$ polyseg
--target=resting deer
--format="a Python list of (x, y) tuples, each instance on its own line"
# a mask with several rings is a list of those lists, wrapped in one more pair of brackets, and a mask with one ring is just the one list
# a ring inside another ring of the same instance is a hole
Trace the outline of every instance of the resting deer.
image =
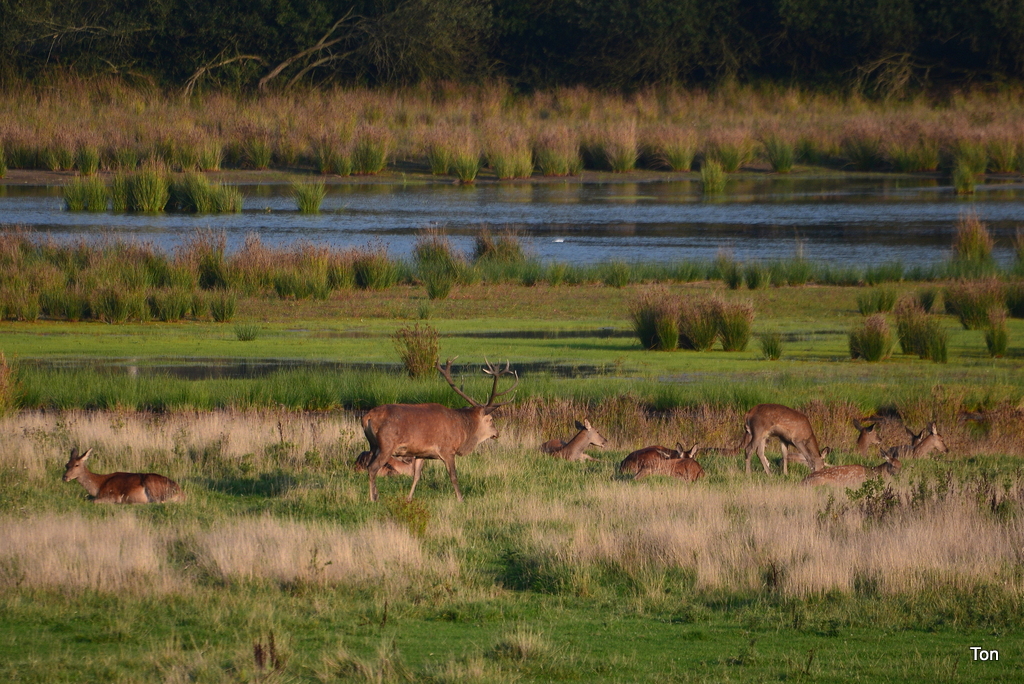
[(872, 467), (857, 465), (832, 466), (812, 473), (803, 480), (801, 484), (813, 486), (826, 485), (841, 486), (849, 488), (859, 487), (866, 480), (876, 478), (888, 478), (900, 472), (902, 466), (899, 459), (901, 447), (880, 450), (880, 455), (885, 459), (885, 463)]
[(905, 428), (908, 434), (911, 438), (911, 446), (900, 456), (912, 458), (921, 458), (928, 455), (933, 451), (937, 451), (941, 453), (947, 453), (950, 451), (939, 434), (935, 422), (931, 422), (927, 429), (923, 430), (919, 433), (912, 432), (909, 428)]
[(699, 444), (694, 444), (690, 450), (685, 450), (681, 443), (677, 443), (675, 450), (660, 446), (646, 447), (631, 453), (623, 460), (619, 467), (619, 474), (633, 474), (635, 480), (652, 475), (662, 475), (675, 477), (688, 481), (695, 481), (704, 475), (704, 471), (694, 458), (699, 449)]
[[(437, 369), (455, 392), (472, 405), (466, 408), (452, 409), (436, 403), (414, 404), (389, 404), (376, 407), (365, 414), (361, 422), (370, 447), (371, 457), (367, 465), (371, 502), (378, 499), (376, 480), (380, 470), (393, 459), (413, 466), (413, 482), (406, 500), (411, 501), (426, 459), (439, 459), (445, 464), (458, 501), (464, 500), (458, 485), (454, 457), (469, 454), (481, 443), (489, 439), (496, 439), (499, 434), (493, 423), (492, 413), (505, 403), (495, 404), (496, 399), (514, 390), (519, 382), (518, 375), (507, 365), (503, 370), (485, 361), (483, 372), (494, 379), (488, 403), (482, 404), (465, 394), (451, 377), (452, 359), (444, 367), (437, 363)], [(498, 393), (499, 379), (507, 374), (516, 378), (512, 386)]]
[(788, 474), (788, 449), (794, 449), (813, 472), (824, 469), (825, 465), (823, 460), (831, 451), (828, 447), (819, 450), (815, 435), (808, 419), (804, 414), (785, 406), (774, 404), (761, 404), (749, 410), (744, 419), (746, 436), (743, 445), (745, 456), (745, 472), (750, 475), (751, 451), (756, 451), (766, 474), (771, 474), (770, 466), (764, 452), (767, 439), (775, 436), (782, 442), (782, 468), (784, 474)]
[(878, 446), (881, 450), (881, 443), (875, 423), (864, 425), (859, 419), (853, 418), (852, 423), (859, 433), (856, 444), (856, 448), (862, 457), (867, 458), (869, 454), (869, 450), (871, 446)]
[[(413, 464), (405, 462), (392, 457), (382, 466), (378, 472), (378, 476), (394, 476), (398, 475), (413, 476)], [(357, 457), (353, 467), (356, 472), (367, 472), (372, 455), (372, 451), (363, 451)]]
[(541, 445), (540, 450), (555, 457), (571, 461), (584, 461), (595, 460), (583, 451), (591, 445), (603, 448), (607, 445), (607, 439), (591, 426), (590, 421), (586, 419), (581, 423), (577, 420), (575, 424), (579, 432), (568, 442), (556, 439), (550, 440)]
[(80, 455), (77, 448), (72, 448), (62, 481), (69, 482), (77, 479), (96, 503), (159, 503), (184, 501), (184, 493), (176, 482), (162, 475), (151, 473), (133, 473), (117, 472), (109, 474), (97, 474), (89, 471), (86, 462), (92, 452), (92, 448)]

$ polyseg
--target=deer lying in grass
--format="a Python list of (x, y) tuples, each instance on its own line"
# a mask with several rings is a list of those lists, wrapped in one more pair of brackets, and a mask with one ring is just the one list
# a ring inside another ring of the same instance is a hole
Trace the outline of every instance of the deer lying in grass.
[(927, 428), (919, 433), (914, 433), (910, 429), (905, 427), (908, 434), (911, 438), (911, 443), (910, 447), (905, 449), (901, 457), (910, 458), (921, 458), (928, 455), (933, 451), (937, 451), (944, 454), (950, 451), (937, 431), (936, 422), (931, 422)]
[(881, 442), (876, 427), (877, 423), (871, 423), (866, 425), (862, 424), (861, 419), (853, 418), (852, 423), (858, 433), (858, 437), (856, 443), (857, 450), (863, 458), (867, 458), (869, 454), (869, 450), (871, 446), (878, 446), (881, 450)]
[(694, 444), (690, 450), (685, 450), (681, 443), (677, 443), (675, 450), (660, 446), (651, 446), (632, 452), (620, 463), (618, 471), (621, 474), (633, 474), (635, 480), (652, 475), (662, 475), (679, 478), (688, 481), (695, 481), (704, 475), (703, 468), (693, 459), (699, 448), (699, 444)]
[(744, 421), (746, 434), (743, 445), (745, 456), (745, 472), (751, 474), (751, 451), (756, 451), (766, 474), (771, 474), (770, 466), (764, 452), (767, 440), (771, 437), (777, 437), (782, 444), (782, 468), (784, 474), (788, 474), (788, 449), (794, 449), (812, 471), (816, 472), (825, 468), (824, 458), (832, 451), (827, 447), (820, 450), (810, 422), (804, 414), (785, 406), (774, 404), (760, 404), (747, 411)]
[[(392, 456), (378, 471), (378, 476), (384, 476), (388, 477), (398, 475), (413, 476), (413, 465), (411, 461), (406, 462)], [(353, 467), (356, 472), (367, 472), (372, 456), (372, 451), (363, 451), (357, 457)]]
[(813, 486), (829, 485), (850, 488), (857, 488), (867, 480), (877, 478), (887, 478), (897, 474), (901, 471), (900, 454), (902, 447), (892, 447), (894, 448), (880, 450), (880, 455), (885, 459), (885, 463), (872, 467), (857, 465), (832, 466), (812, 473), (803, 480), (801, 484)]
[(584, 461), (595, 460), (583, 451), (591, 445), (603, 448), (607, 445), (607, 440), (586, 419), (581, 423), (577, 420), (575, 424), (579, 432), (568, 442), (556, 439), (550, 440), (541, 445), (540, 450), (554, 457), (572, 461)]
[[(494, 426), (492, 413), (503, 404), (495, 404), (495, 399), (514, 390), (520, 380), (508, 364), (502, 370), (485, 361), (483, 372), (494, 379), (488, 403), (482, 404), (465, 394), (451, 377), (453, 359), (449, 359), (445, 368), (437, 364), (438, 370), (454, 391), (472, 406), (454, 410), (436, 403), (414, 404), (389, 404), (376, 407), (365, 414), (361, 422), (372, 454), (368, 464), (370, 499), (375, 502), (378, 498), (376, 479), (381, 469), (394, 458), (413, 465), (413, 482), (406, 500), (411, 501), (426, 459), (439, 459), (445, 464), (458, 501), (464, 500), (459, 488), (455, 466), (455, 457), (469, 454), (481, 443), (489, 439), (496, 439), (499, 433)], [(501, 377), (506, 375), (516, 377), (512, 386), (499, 393), (498, 384)]]
[(184, 500), (184, 493), (176, 482), (162, 475), (151, 473), (133, 473), (117, 472), (109, 474), (97, 474), (89, 471), (86, 462), (92, 452), (92, 448), (80, 455), (77, 448), (72, 448), (62, 481), (69, 482), (77, 479), (96, 503), (160, 503), (179, 502)]

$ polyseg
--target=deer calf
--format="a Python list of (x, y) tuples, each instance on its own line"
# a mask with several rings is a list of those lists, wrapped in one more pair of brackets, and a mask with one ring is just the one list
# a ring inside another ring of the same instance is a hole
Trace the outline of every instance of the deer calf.
[(575, 424), (579, 432), (567, 442), (556, 439), (550, 440), (541, 445), (540, 450), (555, 457), (571, 461), (584, 461), (595, 460), (583, 451), (591, 445), (603, 448), (607, 445), (607, 441), (590, 423), (586, 418), (582, 423), (577, 420)]
[(904, 447), (904, 453), (900, 456), (914, 458), (921, 458), (928, 455), (933, 451), (937, 451), (944, 454), (950, 451), (939, 434), (935, 422), (931, 422), (927, 428), (919, 433), (912, 432), (909, 428), (905, 428), (908, 434), (911, 438), (911, 444), (908, 448)]
[(868, 458), (870, 446), (878, 446), (881, 450), (881, 442), (876, 428), (877, 424), (873, 422), (864, 426), (859, 419), (855, 418), (851, 422), (858, 432), (858, 437), (856, 443), (856, 448), (863, 458)]
[(688, 481), (695, 481), (704, 475), (703, 468), (693, 459), (700, 447), (696, 444), (689, 450), (685, 450), (681, 443), (677, 443), (675, 450), (660, 446), (650, 446), (630, 453), (621, 463), (618, 470), (619, 474), (632, 474), (636, 480), (651, 475), (662, 475), (679, 478)]
[(901, 447), (880, 450), (880, 455), (885, 459), (885, 463), (872, 467), (857, 465), (832, 466), (812, 473), (803, 480), (801, 484), (813, 486), (829, 485), (856, 488), (869, 479), (878, 478), (888, 478), (900, 472), (902, 466), (899, 459)]
[(179, 502), (184, 500), (184, 493), (176, 482), (162, 475), (151, 473), (133, 473), (117, 472), (109, 474), (97, 474), (89, 471), (86, 462), (92, 452), (92, 448), (80, 455), (77, 448), (72, 448), (62, 481), (69, 482), (77, 479), (96, 503), (160, 503)]

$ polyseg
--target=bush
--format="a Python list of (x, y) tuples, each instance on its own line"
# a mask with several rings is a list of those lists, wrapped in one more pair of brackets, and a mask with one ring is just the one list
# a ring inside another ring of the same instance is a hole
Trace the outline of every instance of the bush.
[(718, 331), (721, 338), (724, 351), (744, 351), (749, 343), (754, 315), (753, 304), (741, 302), (726, 302), (718, 305)]
[(984, 334), (987, 349), (991, 358), (999, 358), (1005, 356), (1008, 346), (1008, 336), (1006, 324), (1006, 312), (1002, 307), (992, 308), (988, 313), (988, 319)]
[(858, 310), (863, 315), (891, 312), (896, 302), (897, 294), (896, 289), (885, 287), (879, 287), (862, 292), (857, 295)]
[(867, 318), (862, 325), (855, 328), (849, 333), (849, 348), (852, 359), (862, 358), (870, 362), (882, 361), (890, 357), (894, 346), (891, 332), (883, 314), (875, 314)]
[(679, 309), (679, 318), (680, 348), (701, 351), (707, 351), (711, 349), (720, 331), (720, 310), (723, 303), (717, 299), (701, 298), (703, 299), (686, 299), (681, 302)]
[(759, 341), (762, 358), (766, 360), (777, 360), (781, 357), (783, 349), (783, 338), (781, 333), (776, 331), (760, 334)]
[(983, 329), (988, 325), (989, 313), (993, 308), (1004, 308), (1006, 300), (1002, 283), (995, 279), (970, 281), (962, 280), (955, 282), (946, 287), (944, 291), (944, 301), (946, 313), (955, 315), (965, 329)]
[(437, 330), (428, 324), (415, 323), (414, 325), (401, 328), (394, 333), (392, 338), (404, 366), (410, 377), (415, 378), (422, 378), (432, 375), (438, 363), (439, 355), (439, 334)]

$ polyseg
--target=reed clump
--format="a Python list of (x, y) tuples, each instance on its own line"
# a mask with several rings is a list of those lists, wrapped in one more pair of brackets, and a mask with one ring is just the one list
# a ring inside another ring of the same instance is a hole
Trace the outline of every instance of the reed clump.
[(985, 280), (959, 280), (952, 283), (943, 290), (943, 296), (946, 313), (956, 316), (965, 330), (972, 330), (982, 329), (988, 325), (990, 311), (995, 308), (1004, 309), (1006, 300), (1003, 284), (994, 278)]
[(545, 128), (535, 135), (533, 145), (533, 157), (541, 174), (545, 176), (566, 176), (579, 174), (583, 168), (583, 164), (578, 136), (572, 129), (562, 126)]
[(698, 149), (697, 137), (691, 129), (674, 126), (662, 126), (648, 132), (645, 136), (644, 149), (644, 155), (648, 160), (650, 166), (665, 168), (671, 171), (690, 171)]
[(985, 224), (981, 222), (976, 213), (971, 213), (960, 216), (957, 222), (952, 248), (952, 264), (954, 272), (961, 277), (977, 277), (992, 273), (996, 267), (993, 257), (994, 241)]
[(792, 170), (795, 160), (795, 147), (792, 142), (776, 134), (771, 134), (762, 138), (761, 142), (766, 156), (773, 171), (777, 173), (788, 173)]
[(237, 304), (237, 299), (235, 294), (230, 292), (221, 292), (212, 296), (209, 300), (209, 309), (211, 318), (217, 323), (230, 322), (234, 317)]
[(210, 182), (205, 175), (195, 172), (187, 172), (173, 180), (168, 187), (168, 200), (165, 204), (165, 209), (185, 213), (215, 214), (222, 213), (239, 213), (242, 208), (242, 195), (237, 188)]
[(484, 152), (487, 162), (499, 180), (507, 180), (531, 177), (534, 169), (534, 161), (533, 154), (528, 137), (524, 131), (517, 127), (511, 130), (495, 131), (488, 131)]
[(887, 313), (892, 311), (897, 299), (897, 293), (895, 289), (888, 287), (876, 287), (863, 292), (857, 295), (858, 310), (860, 314), (866, 316), (878, 313)]
[(352, 153), (352, 167), (353, 173), (361, 175), (375, 175), (384, 171), (393, 147), (393, 135), (389, 129), (379, 126), (367, 125), (356, 132)]
[(428, 324), (415, 324), (397, 329), (392, 337), (396, 349), (406, 371), (411, 378), (423, 378), (432, 377), (438, 365), (439, 359), (439, 331)]
[(677, 349), (680, 341), (679, 318), (679, 308), (677, 302), (665, 286), (657, 286), (643, 290), (629, 305), (629, 316), (634, 333), (644, 349), (663, 351), (671, 351)]
[(774, 361), (781, 358), (783, 351), (783, 337), (780, 331), (770, 331), (759, 335), (759, 345), (762, 359)]
[(752, 290), (763, 289), (768, 288), (772, 281), (772, 272), (770, 267), (758, 261), (756, 261), (745, 264), (743, 271), (743, 277), (747, 287)]
[(81, 145), (76, 152), (74, 166), (76, 170), (83, 175), (88, 176), (96, 174), (99, 169), (100, 163), (100, 154), (98, 149), (92, 145)]
[(932, 141), (923, 138), (911, 143), (897, 142), (890, 145), (887, 150), (886, 156), (895, 171), (902, 173), (907, 173), (923, 171), (933, 171), (938, 168), (940, 161), (939, 146)]
[(354, 257), (352, 264), (355, 285), (361, 289), (374, 290), (383, 290), (394, 286), (398, 279), (398, 266), (388, 255), (386, 246), (378, 244), (358, 252)]
[(425, 285), (429, 299), (446, 299), (456, 284), (468, 284), (471, 278), (464, 256), (454, 250), (447, 236), (441, 230), (429, 229), (419, 234), (413, 250), (418, 275)]
[(261, 326), (257, 323), (249, 322), (245, 323), (239, 322), (234, 327), (234, 331), (237, 341), (254, 341), (259, 338), (262, 331)]
[(749, 302), (728, 301), (720, 303), (717, 310), (718, 322), (718, 331), (724, 351), (745, 351), (750, 339), (755, 314), (753, 305)]
[(928, 313), (918, 300), (908, 297), (900, 300), (895, 309), (897, 337), (903, 354), (915, 354), (922, 359), (926, 359), (945, 364), (948, 360), (948, 338), (939, 318)]
[(108, 204), (109, 192), (103, 181), (96, 177), (75, 178), (62, 188), (62, 193), (66, 210), (71, 211), (78, 211), (101, 212), (106, 211)]
[(681, 301), (679, 305), (679, 318), (680, 348), (698, 351), (709, 351), (713, 346), (720, 333), (721, 325), (721, 312), (723, 304), (721, 300), (716, 298), (689, 298)]
[(296, 183), (292, 185), (292, 194), (300, 214), (316, 214), (320, 212), (320, 208), (323, 201), (326, 196), (326, 187), (323, 181), (316, 181), (305, 183)]
[(706, 195), (716, 195), (724, 192), (726, 180), (723, 165), (715, 159), (710, 159), (706, 158), (701, 162), (700, 173), (702, 192)]
[(860, 325), (854, 328), (849, 334), (849, 350), (852, 359), (863, 359), (869, 362), (878, 362), (888, 359), (891, 355), (894, 345), (891, 331), (883, 314), (875, 314), (870, 316)]
[(995, 358), (1000, 358), (1006, 355), (1009, 342), (1006, 320), (1006, 310), (1001, 307), (994, 307), (988, 311), (987, 322), (984, 329), (984, 334), (987, 350), (990, 357)]

